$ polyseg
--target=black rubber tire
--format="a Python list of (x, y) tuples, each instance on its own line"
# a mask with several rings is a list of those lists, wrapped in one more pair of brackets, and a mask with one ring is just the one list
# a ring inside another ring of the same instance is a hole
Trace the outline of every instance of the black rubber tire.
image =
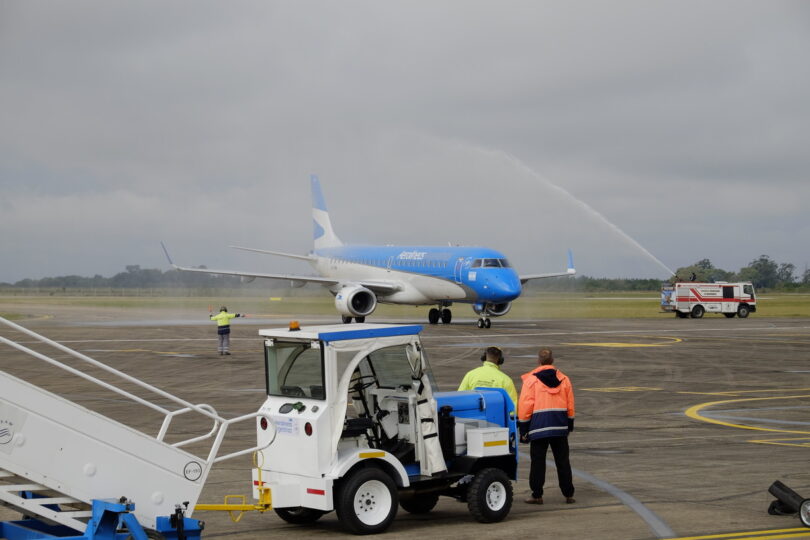
[(440, 316), (440, 311), (436, 308), (431, 308), (429, 311), (428, 316), (428, 320), (430, 324), (437, 324), (439, 320)]
[(690, 317), (694, 319), (698, 319), (702, 318), (705, 313), (705, 307), (704, 309), (702, 305), (697, 305), (692, 308), (692, 309), (690, 313)]
[(367, 317), (363, 316), (361, 317), (355, 317), (355, 322), (360, 323), (364, 323), (366, 318)]
[(341, 319), (344, 324), (351, 324), (352, 320), (352, 317), (346, 316), (341, 316)]
[(440, 311), (441, 320), (443, 324), (450, 324), (450, 323), (452, 319), (452, 313), (450, 309), (445, 308)]
[(750, 307), (746, 304), (740, 304), (737, 310), (737, 314), (739, 318), (747, 318), (750, 313)]
[(484, 321), (484, 327), (486, 328), (490, 328), (491, 326), (491, 321), (489, 318), (485, 318)]
[[(399, 500), (397, 488), (392, 478), (378, 467), (368, 467), (355, 470), (341, 480), (335, 492), (334, 506), (338, 519), (343, 527), (350, 533), (361, 535), (382, 533), (388, 528), (395, 517), (398, 509)], [(369, 511), (383, 514), (382, 518), (369, 523), (361, 520), (360, 515), (355, 509), (355, 500), (360, 496), (358, 503), (365, 507), (369, 507)], [(380, 482), (384, 487), (390, 499), (390, 508), (381, 507), (375, 508), (382, 503), (379, 498), (372, 496), (375, 488), (379, 494)], [(373, 489), (368, 485), (373, 483)]]
[(312, 524), (328, 512), (304, 507), (290, 507), (288, 508), (273, 508), (274, 512), (283, 520), (292, 524)]
[(467, 502), (469, 511), (476, 520), (482, 523), (490, 523), (502, 521), (509, 513), (513, 502), (513, 488), (510, 480), (503, 470), (495, 468), (485, 468), (478, 472), (473, 479), (467, 491)]
[(424, 514), (430, 512), (436, 505), (438, 503), (439, 495), (434, 493), (425, 493), (406, 499), (400, 501), (400, 505), (404, 511), (414, 514)]
[(800, 505), (798, 513), (801, 523), (806, 527), (810, 528), (810, 499), (804, 499)]
[(480, 318), (479, 318), (477, 322), (477, 327), (480, 328), (484, 328), (484, 319)]
[(724, 313), (724, 316), (727, 318), (733, 318), (735, 315), (735, 313)]
[(687, 318), (688, 318), (689, 314), (678, 311), (675, 312), (677, 318), (682, 318), (680, 319)]

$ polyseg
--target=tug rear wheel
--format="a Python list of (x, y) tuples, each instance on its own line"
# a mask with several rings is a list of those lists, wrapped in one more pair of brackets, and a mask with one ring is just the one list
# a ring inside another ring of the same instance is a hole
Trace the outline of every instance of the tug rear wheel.
[(513, 490), (511, 482), (504, 471), (494, 468), (485, 468), (476, 474), (467, 491), (468, 508), (470, 512), (477, 521), (484, 523), (498, 522), (504, 519), (510, 511), (513, 499)]
[(356, 534), (376, 534), (384, 532), (390, 525), (396, 515), (398, 507), (398, 492), (392, 478), (383, 471), (375, 467), (371, 467), (356, 470), (341, 481), (335, 493), (335, 508), (338, 519), (347, 531)]
[(282, 519), (287, 522), (293, 524), (307, 524), (315, 522), (327, 512), (310, 508), (300, 507), (291, 507), (289, 508), (274, 508), (275, 513)]

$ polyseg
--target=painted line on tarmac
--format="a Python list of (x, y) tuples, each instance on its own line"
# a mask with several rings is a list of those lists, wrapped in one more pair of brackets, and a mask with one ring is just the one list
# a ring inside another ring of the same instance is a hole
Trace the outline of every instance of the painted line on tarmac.
[(682, 342), (684, 340), (676, 337), (660, 336), (648, 336), (652, 339), (671, 340), (667, 343), (633, 343), (611, 342), (590, 342), (568, 343), (562, 343), (559, 345), (592, 347), (621, 348), (633, 348), (656, 347), (667, 347), (673, 344)]
[(672, 540), (768, 540), (773, 540), (793, 538), (807, 538), (810, 534), (810, 530), (803, 528), (778, 529), (715, 534), (698, 536), (694, 536), (673, 538)]
[[(488, 339), (510, 337), (538, 337), (575, 335), (626, 334), (673, 333), (673, 327), (664, 329), (624, 330), (620, 329), (612, 330), (585, 331), (575, 332), (550, 332), (498, 334), (490, 334), (482, 335), (481, 339)], [(721, 332), (749, 332), (759, 330), (766, 330), (771, 331), (783, 329), (785, 330), (810, 329), (810, 326), (803, 326), (799, 327), (793, 326), (780, 327), (769, 326), (765, 327), (721, 328), (686, 328), (674, 330), (680, 333)], [(422, 340), (433, 339), (441, 339), (445, 340), (460, 339), (470, 339), (471, 335), (450, 336), (439, 335), (435, 336), (422, 336)]]
[(701, 410), (716, 405), (766, 400), (787, 399), (810, 398), (810, 395), (795, 395), (793, 396), (776, 396), (753, 398), (746, 398), (709, 402), (693, 406), (685, 411), (686, 416), (701, 421), (734, 428), (761, 431), (807, 435), (810, 435), (810, 431), (803, 431), (779, 429), (761, 427), (730, 423), (701, 414)]
[[(572, 467), (572, 474), (577, 477), (589, 483), (613, 496), (618, 499), (641, 517), (658, 538), (671, 538), (675, 536), (674, 531), (656, 514), (637, 499), (628, 493), (615, 486), (588, 473)], [(520, 454), (524, 459), (531, 460), (530, 455), (520, 451)], [(554, 465), (554, 461), (550, 459), (545, 461), (549, 467)]]

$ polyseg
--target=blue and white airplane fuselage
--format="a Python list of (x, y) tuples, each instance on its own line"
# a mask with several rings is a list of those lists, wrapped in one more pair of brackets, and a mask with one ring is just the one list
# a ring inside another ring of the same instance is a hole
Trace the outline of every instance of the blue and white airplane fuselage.
[(482, 247), (392, 246), (344, 245), (335, 234), (318, 179), (314, 175), (311, 180), (313, 207), (313, 250), (306, 256), (266, 250), (233, 246), (239, 249), (303, 260), (311, 264), (318, 276), (310, 276), (248, 272), (180, 267), (169, 261), (178, 270), (240, 276), (251, 280), (256, 277), (288, 280), (293, 284), (318, 283), (328, 288), (335, 297), (335, 306), (345, 322), (364, 322), (379, 303), (414, 305), (434, 305), (427, 315), (430, 323), (450, 323), (452, 316), (449, 307), (454, 303), (468, 303), (479, 316), (478, 327), (490, 327), (489, 316), (503, 316), (511, 309), (511, 302), (521, 296), (522, 284), (530, 280), (575, 274), (570, 251), (568, 269), (564, 272), (542, 274), (518, 275), (503, 254), (495, 250)]
[(399, 286), (398, 290), (376, 296), (379, 302), (396, 304), (431, 305), (445, 301), (478, 304), (500, 304), (513, 301), (520, 296), (522, 289), (519, 277), (502, 253), (488, 248), (466, 247), (407, 246), (342, 246), (317, 250), (312, 253), (315, 257), (312, 265), (320, 275), (345, 280), (375, 280), (396, 282)]

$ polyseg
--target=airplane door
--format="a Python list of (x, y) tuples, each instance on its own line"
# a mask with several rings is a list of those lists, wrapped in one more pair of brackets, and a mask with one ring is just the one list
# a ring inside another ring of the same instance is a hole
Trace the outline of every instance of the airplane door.
[(392, 256), (388, 257), (387, 266), (388, 271), (390, 271), (392, 266), (394, 257)]
[(462, 279), (462, 272), (464, 264), (464, 258), (459, 258), (456, 262), (454, 270), (454, 279), (457, 283), (461, 283)]

